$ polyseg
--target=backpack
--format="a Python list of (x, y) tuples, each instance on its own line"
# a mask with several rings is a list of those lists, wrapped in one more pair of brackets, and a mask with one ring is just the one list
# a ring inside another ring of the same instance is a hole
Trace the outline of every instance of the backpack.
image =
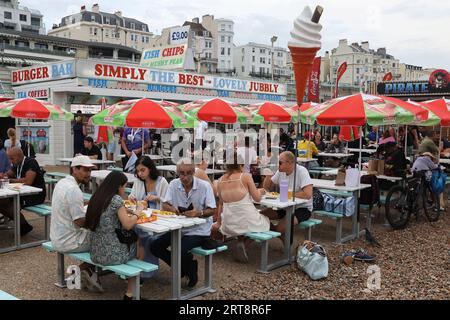
[(369, 175), (362, 175), (359, 181), (363, 184), (370, 184), (371, 186), (372, 187), (361, 190), (360, 197), (360, 204), (367, 205), (373, 205), (378, 203), (380, 199), (380, 192), (379, 188), (378, 179), (375, 175), (367, 174)]
[(432, 171), (431, 181), (430, 182), (431, 188), (433, 192), (434, 193), (438, 195), (442, 193), (444, 191), (447, 177), (445, 173), (441, 170), (437, 169)]
[[(36, 154), (33, 145), (28, 143), (26, 140), (20, 140), (21, 148), (25, 156), (26, 156), (30, 158), (36, 158)], [(29, 147), (30, 154), (28, 154), (28, 145)]]
[(317, 188), (313, 188), (313, 211), (322, 210), (324, 210), (324, 197), (322, 193)]

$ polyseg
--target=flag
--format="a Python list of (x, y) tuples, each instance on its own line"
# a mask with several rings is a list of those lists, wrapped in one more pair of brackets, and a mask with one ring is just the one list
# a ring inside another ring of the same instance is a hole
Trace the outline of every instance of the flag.
[(308, 86), (308, 101), (311, 102), (319, 102), (320, 79), (320, 72), (321, 58), (317, 56), (314, 60), (312, 70), (309, 77)]
[(340, 129), (340, 139), (344, 141), (352, 141), (356, 140), (360, 138), (360, 134), (359, 127), (355, 126), (341, 126)]
[[(112, 130), (110, 127), (104, 126), (99, 126), (97, 135), (96, 144), (103, 143), (107, 143), (112, 140)], [(102, 110), (106, 109), (106, 99), (103, 97), (101, 100), (101, 106), (100, 110), (102, 111)]]
[(334, 98), (337, 98), (338, 96), (338, 84), (341, 78), (345, 72), (347, 68), (347, 63), (345, 62), (343, 62), (339, 67), (337, 71), (337, 76), (336, 80), (335, 89)]
[(391, 72), (389, 72), (385, 74), (382, 81), (384, 82), (387, 81), (391, 81), (393, 78), (393, 76)]

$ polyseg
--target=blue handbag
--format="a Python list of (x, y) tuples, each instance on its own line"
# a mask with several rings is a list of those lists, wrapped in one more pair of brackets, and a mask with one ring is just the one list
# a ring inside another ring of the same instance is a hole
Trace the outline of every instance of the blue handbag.
[(436, 194), (440, 194), (444, 191), (447, 177), (445, 173), (442, 170), (438, 169), (432, 171), (432, 175), (430, 183), (432, 191)]

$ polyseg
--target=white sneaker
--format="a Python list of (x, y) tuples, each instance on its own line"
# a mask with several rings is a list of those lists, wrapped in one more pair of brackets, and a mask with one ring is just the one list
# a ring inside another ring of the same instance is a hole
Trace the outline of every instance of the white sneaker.
[(248, 256), (246, 250), (245, 245), (243, 242), (239, 241), (236, 246), (235, 259), (240, 262), (247, 263), (248, 261)]
[(85, 270), (84, 269), (81, 273), (81, 283), (82, 289), (92, 292), (97, 292), (103, 293), (104, 291), (98, 280), (97, 274), (95, 272), (91, 275)]

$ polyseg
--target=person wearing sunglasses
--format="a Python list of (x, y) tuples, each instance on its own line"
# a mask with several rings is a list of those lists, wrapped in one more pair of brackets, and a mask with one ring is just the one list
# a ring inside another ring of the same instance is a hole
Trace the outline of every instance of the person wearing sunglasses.
[[(307, 199), (308, 201), (305, 207), (297, 208), (294, 213), (293, 224), (296, 225), (301, 222), (308, 220), (310, 218), (313, 208), (313, 184), (308, 171), (306, 168), (295, 163), (295, 157), (293, 153), (289, 151), (285, 151), (279, 155), (279, 167), (277, 172), (272, 176), (266, 176), (262, 187), (267, 191), (270, 191), (272, 187), (279, 186), (282, 177), (282, 173), (285, 173), (288, 180), (289, 189), (293, 190), (294, 184), (294, 175), (295, 165), (297, 165), (295, 177), (295, 198)], [(272, 220), (281, 219), (277, 226), (272, 226), (272, 229), (282, 233), (282, 237), (284, 237), (286, 226), (286, 210), (279, 210), (275, 211), (271, 209), (267, 209), (261, 212)], [(291, 244), (293, 239), (293, 233), (291, 233)]]

